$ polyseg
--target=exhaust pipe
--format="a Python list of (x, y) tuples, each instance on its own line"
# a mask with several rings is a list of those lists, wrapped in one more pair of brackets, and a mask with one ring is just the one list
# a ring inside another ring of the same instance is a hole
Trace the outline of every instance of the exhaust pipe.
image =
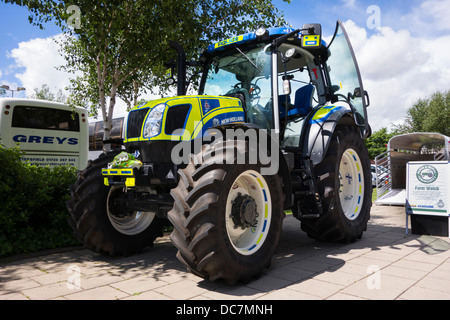
[(177, 94), (178, 96), (185, 95), (186, 93), (186, 57), (185, 52), (182, 46), (178, 43), (174, 41), (170, 40), (169, 42), (169, 46), (175, 50), (176, 50), (178, 54), (177, 63), (177, 70), (178, 74), (177, 81)]

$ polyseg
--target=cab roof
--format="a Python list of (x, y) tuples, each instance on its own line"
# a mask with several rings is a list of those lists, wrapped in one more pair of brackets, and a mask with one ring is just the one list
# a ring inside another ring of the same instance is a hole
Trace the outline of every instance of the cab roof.
[[(210, 54), (216, 52), (225, 50), (228, 45), (240, 43), (241, 44), (249, 43), (249, 42), (257, 40), (256, 31), (240, 35), (214, 43), (208, 46), (206, 52)], [(261, 37), (261, 42), (268, 42), (267, 40), (275, 38), (295, 31), (295, 29), (287, 27), (278, 27), (274, 28), (268, 28), (266, 33), (264, 37)], [(326, 42), (321, 39), (321, 45), (325, 47), (327, 46)], [(293, 36), (300, 41), (300, 35), (298, 34)]]

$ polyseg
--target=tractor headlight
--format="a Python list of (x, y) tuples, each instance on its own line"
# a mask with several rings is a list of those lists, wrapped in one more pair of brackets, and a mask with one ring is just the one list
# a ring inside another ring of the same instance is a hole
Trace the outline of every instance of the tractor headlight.
[(150, 138), (155, 136), (159, 134), (161, 130), (162, 121), (165, 108), (165, 104), (160, 104), (156, 106), (149, 112), (144, 124), (143, 135), (144, 138)]

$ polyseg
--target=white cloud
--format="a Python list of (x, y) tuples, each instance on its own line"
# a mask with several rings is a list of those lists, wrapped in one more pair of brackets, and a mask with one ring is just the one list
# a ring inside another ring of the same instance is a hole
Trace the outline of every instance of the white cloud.
[[(420, 6), (411, 8), (408, 13), (397, 17), (397, 24), (386, 26), (384, 21), (392, 22), (388, 12), (382, 11), (382, 27), (374, 32), (367, 30), (365, 25), (358, 26), (351, 20), (345, 21), (345, 26), (349, 35), (356, 54), (366, 90), (369, 92), (371, 104), (368, 110), (369, 114), (369, 121), (374, 131), (378, 130), (382, 127), (389, 127), (393, 123), (399, 123), (405, 118), (407, 110), (420, 98), (426, 98), (438, 90), (442, 91), (450, 89), (450, 65), (448, 61), (448, 52), (450, 52), (450, 35), (434, 34), (431, 30), (450, 30), (450, 7), (447, 0), (430, 0), (423, 2)], [(10, 56), (15, 60), (16, 76), (20, 81), (19, 86), (27, 87), (27, 94), (31, 94), (35, 88), (40, 88), (42, 84), (47, 83), (51, 90), (64, 89), (69, 83), (69, 74), (56, 70), (56, 66), (64, 65), (65, 61), (58, 53), (59, 47), (51, 37), (44, 39), (35, 39), (19, 43), (18, 47), (10, 52)], [(115, 113), (123, 112), (126, 108), (126, 104), (118, 101)], [(148, 94), (141, 97), (150, 100), (159, 97), (155, 95)], [(350, 0), (345, 2), (348, 7), (356, 5), (355, 1)], [(3, 69), (3, 76), (11, 72), (11, 68)], [(23, 71), (16, 70), (23, 67)], [(13, 87), (18, 85), (14, 82)]]
[(449, 81), (450, 75), (450, 67), (447, 54), (450, 49), (450, 36), (444, 36), (431, 39), (427, 37), (418, 37), (405, 30), (395, 31), (389, 27), (383, 27), (375, 34), (368, 36), (366, 31), (351, 21), (347, 21), (345, 25), (357, 57), (365, 88), (369, 93), (371, 104), (368, 110), (369, 116), (369, 122), (374, 132), (383, 127), (390, 128), (392, 123), (401, 123), (405, 117), (408, 109), (420, 98), (426, 98), (438, 90), (442, 91), (450, 89)]
[[(48, 85), (51, 92), (55, 93), (60, 89), (64, 91), (66, 95), (70, 94), (64, 89), (70, 85), (70, 79), (76, 76), (55, 68), (65, 65), (65, 58), (57, 51), (61, 48), (55, 40), (60, 41), (64, 34), (60, 34), (55, 36), (47, 38), (40, 38), (32, 39), (28, 41), (19, 43), (17, 48), (10, 51), (9, 57), (14, 59), (15, 63), (8, 68), (8, 73), (16, 72), (15, 77), (21, 82), (20, 86), (27, 88), (27, 97), (34, 93), (34, 88), (40, 88), (44, 84)], [(127, 104), (117, 97), (114, 114), (121, 114), (126, 112)], [(150, 100), (160, 98), (160, 96), (149, 94), (144, 94), (139, 98)], [(23, 71), (17, 71), (17, 69), (23, 69)], [(18, 85), (14, 83), (13, 87)]]
[(344, 6), (351, 7), (355, 7), (355, 1), (357, 0), (342, 0), (342, 1), (344, 4)]
[(390, 27), (396, 30), (407, 29), (413, 34), (422, 37), (434, 37), (438, 34), (443, 34), (446, 32), (450, 31), (450, 5), (449, 0), (430, 0), (426, 1), (423, 1), (416, 6), (412, 5), (389, 9), (382, 8), (381, 14), (382, 24)]
[(9, 56), (15, 60), (14, 68), (24, 68), (23, 72), (16, 73), (15, 76), (27, 90), (27, 95), (33, 94), (35, 88), (41, 88), (42, 84), (47, 84), (51, 90), (56, 92), (59, 89), (63, 89), (69, 85), (69, 77), (65, 72), (57, 70), (55, 68), (65, 64), (65, 59), (58, 53), (59, 45), (54, 41), (62, 35), (43, 39), (39, 38), (34, 39), (24, 42), (20, 42), (17, 48), (11, 50)]
[(430, 0), (424, 2), (420, 7), (422, 14), (432, 22), (432, 28), (439, 30), (446, 31), (450, 30), (450, 21), (448, 18), (450, 15), (450, 4), (448, 0)]

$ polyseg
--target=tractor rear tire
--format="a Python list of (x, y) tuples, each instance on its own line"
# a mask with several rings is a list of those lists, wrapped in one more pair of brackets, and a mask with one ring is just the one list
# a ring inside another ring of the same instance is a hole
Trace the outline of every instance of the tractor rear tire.
[(362, 139), (354, 126), (337, 126), (323, 161), (314, 167), (314, 172), (318, 180), (318, 190), (321, 197), (321, 202), (324, 213), (318, 218), (306, 218), (301, 220), (301, 228), (310, 237), (317, 240), (349, 243), (361, 238), (367, 227), (372, 203), (371, 196), (372, 196), (370, 162), (367, 149)]
[(116, 187), (109, 187), (104, 185), (104, 179), (101, 172), (113, 159), (119, 152), (112, 152), (102, 155), (94, 161), (90, 161), (85, 169), (79, 172), (75, 184), (70, 186), (71, 199), (67, 201), (66, 206), (70, 214), (68, 221), (73, 230), (76, 237), (84, 246), (93, 251), (109, 255), (128, 255), (141, 252), (145, 247), (153, 245), (154, 240), (162, 234), (164, 220), (157, 217), (152, 213), (135, 213), (121, 216), (111, 214), (109, 207), (113, 197), (121, 193), (121, 189)]
[[(247, 282), (261, 275), (264, 269), (268, 267), (279, 242), (284, 215), (281, 180), (278, 175), (260, 175), (261, 164), (236, 164), (236, 153), (248, 154), (248, 143), (243, 141), (219, 141), (202, 147), (201, 153), (192, 156), (187, 168), (179, 170), (180, 180), (178, 186), (171, 191), (175, 207), (167, 214), (174, 227), (171, 237), (172, 242), (178, 250), (177, 257), (191, 272), (203, 278), (213, 281), (220, 279), (229, 284), (234, 284), (240, 281)], [(229, 150), (233, 150), (231, 157)]]

